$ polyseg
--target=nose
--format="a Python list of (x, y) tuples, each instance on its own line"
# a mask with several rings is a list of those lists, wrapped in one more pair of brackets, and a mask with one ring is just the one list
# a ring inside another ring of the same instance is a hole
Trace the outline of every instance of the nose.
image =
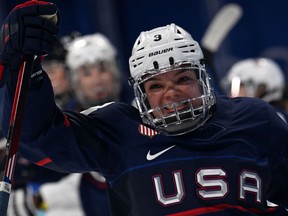
[(101, 83), (102, 77), (101, 78), (101, 74), (100, 72), (96, 70), (92, 70), (90, 73), (90, 82), (96, 84), (97, 84)]
[(169, 80), (166, 84), (164, 95), (165, 99), (170, 100), (172, 100), (179, 97), (180, 91), (177, 87), (178, 86), (173, 83), (174, 82), (169, 82)]

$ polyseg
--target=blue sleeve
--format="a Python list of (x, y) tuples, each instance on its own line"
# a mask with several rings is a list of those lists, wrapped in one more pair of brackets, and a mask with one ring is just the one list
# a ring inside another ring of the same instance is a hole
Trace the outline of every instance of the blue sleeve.
[[(50, 80), (45, 72), (44, 78), (41, 81), (30, 86), (26, 105), (23, 126), (21, 132), (21, 142), (19, 146), (19, 150), (24, 157), (39, 165), (62, 172), (83, 171), (88, 167), (84, 159), (79, 155), (83, 155), (77, 149), (77, 142), (73, 134), (73, 129), (67, 125), (68, 120), (62, 112), (56, 105), (54, 101), (54, 95)], [(5, 87), (5, 97), (3, 111), (3, 117), (2, 121), (3, 131), (6, 137), (8, 133), (10, 117), (11, 113), (16, 83), (17, 81), (17, 75), (15, 74), (9, 78), (9, 82)], [(65, 151), (65, 143), (69, 143), (71, 149), (75, 146), (74, 155), (68, 153), (63, 155), (67, 157), (62, 159), (61, 161), (67, 161), (75, 160), (75, 164), (79, 164), (80, 168), (73, 166), (73, 168), (66, 164), (61, 164), (57, 165), (54, 161), (53, 156), (57, 158), (57, 151)], [(49, 155), (45, 152), (53, 146), (55, 149), (55, 156), (53, 155), (53, 151), (49, 151)], [(61, 149), (58, 148), (62, 145)]]
[[(38, 165), (62, 172), (78, 172), (99, 171), (99, 163), (106, 163), (108, 159), (108, 155), (110, 150), (106, 139), (102, 138), (104, 133), (109, 130), (103, 128), (102, 115), (92, 117), (76, 112), (62, 112), (56, 105), (54, 101), (54, 95), (50, 80), (46, 74), (43, 80), (30, 88), (28, 96), (21, 136), (20, 151), (23, 156)], [(14, 92), (11, 87), (13, 84), (6, 86), (3, 122), (4, 132), (7, 136)]]
[[(31, 85), (28, 93), (26, 106), (25, 107), (25, 112), (24, 119), (23, 128), (21, 132), (21, 139), (25, 140), (27, 139), (29, 140), (34, 139), (38, 136), (41, 131), (45, 130), (45, 126), (53, 121), (53, 116), (55, 113), (56, 106), (54, 102), (54, 96), (51, 84), (48, 77), (45, 72), (44, 78), (38, 83), (34, 85)], [(8, 83), (5, 88), (3, 115), (2, 124), (4, 133), (7, 134), (8, 132), (10, 117), (11, 114), (17, 78), (16, 74), (11, 76)]]

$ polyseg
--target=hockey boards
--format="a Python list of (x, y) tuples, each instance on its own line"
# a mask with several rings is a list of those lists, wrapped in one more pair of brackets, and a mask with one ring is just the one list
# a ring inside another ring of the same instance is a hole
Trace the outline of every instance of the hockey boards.
[(217, 13), (212, 20), (203, 36), (201, 41), (201, 45), (204, 55), (207, 64), (210, 69), (216, 85), (218, 85), (220, 91), (220, 82), (213, 60), (215, 54), (218, 50), (223, 41), (242, 16), (243, 12), (241, 7), (235, 3), (231, 3), (223, 6)]

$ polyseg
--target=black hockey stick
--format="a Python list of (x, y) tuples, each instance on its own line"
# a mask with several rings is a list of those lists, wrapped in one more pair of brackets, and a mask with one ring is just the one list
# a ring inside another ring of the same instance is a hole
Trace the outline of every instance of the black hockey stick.
[(28, 89), (30, 84), (31, 75), (34, 63), (34, 55), (26, 55), (21, 65), (19, 72), (14, 98), (10, 120), (9, 127), (8, 135), (6, 145), (6, 150), (0, 175), (1, 176), (0, 183), (0, 216), (6, 216), (7, 212), (8, 204), (11, 190), (17, 155), (19, 145), (22, 126), (23, 121)]
[(203, 52), (207, 65), (211, 70), (211, 74), (214, 79), (216, 86), (217, 84), (221, 92), (220, 81), (213, 60), (214, 56), (221, 44), (228, 34), (233, 27), (235, 26), (242, 15), (242, 8), (238, 4), (234, 3), (230, 3), (223, 6), (217, 13), (209, 25), (201, 41), (201, 45)]

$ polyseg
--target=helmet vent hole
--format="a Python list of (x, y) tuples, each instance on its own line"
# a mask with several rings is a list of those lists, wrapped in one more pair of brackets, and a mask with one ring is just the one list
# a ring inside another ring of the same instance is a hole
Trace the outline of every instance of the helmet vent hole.
[(189, 46), (185, 45), (184, 46), (180, 46), (177, 48), (181, 48), (179, 49), (184, 48), (188, 47)]
[(137, 51), (143, 50), (144, 48), (145, 47), (140, 47), (142, 48), (137, 49)]
[(159, 69), (159, 65), (157, 61), (155, 61), (153, 62), (154, 68), (155, 69), (157, 69), (155, 70)]
[(170, 57), (169, 60), (170, 65), (174, 65), (174, 58), (172, 57)]

